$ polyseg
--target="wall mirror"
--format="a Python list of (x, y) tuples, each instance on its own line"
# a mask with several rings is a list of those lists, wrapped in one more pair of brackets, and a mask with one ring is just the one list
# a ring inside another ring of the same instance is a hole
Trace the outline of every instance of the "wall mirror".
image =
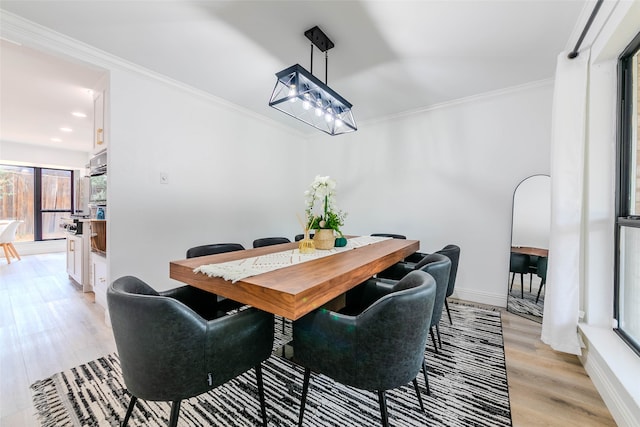
[(511, 246), (507, 310), (513, 313), (541, 322), (543, 314), (550, 225), (550, 177), (546, 175), (534, 175), (523, 180), (516, 188), (513, 196)]

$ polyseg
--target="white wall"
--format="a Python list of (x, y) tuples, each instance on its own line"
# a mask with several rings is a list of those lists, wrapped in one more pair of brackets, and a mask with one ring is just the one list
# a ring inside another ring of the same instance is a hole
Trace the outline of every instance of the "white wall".
[(338, 204), (349, 213), (343, 231), (352, 234), (368, 234), (372, 232), (393, 232), (420, 239), (422, 251), (432, 252), (452, 242), (462, 247), (456, 288), (457, 297), (506, 307), (513, 193), (518, 183), (530, 175), (549, 173), (552, 83), (545, 82), (472, 98), (385, 122), (360, 124), (358, 132), (337, 137), (321, 135), (313, 139), (311, 147), (318, 162), (327, 165), (317, 173), (332, 175), (338, 182)]
[[(217, 242), (238, 242), (250, 248), (255, 237), (284, 236), (292, 239), (300, 230), (295, 214), (304, 212), (303, 192), (315, 176), (306, 170), (307, 146), (300, 137), (244, 112), (234, 110), (212, 99), (127, 71), (111, 70), (110, 95), (111, 104), (109, 154), (108, 256), (110, 280), (125, 275), (136, 275), (160, 290), (180, 284), (169, 279), (169, 261), (185, 258), (188, 247)], [(160, 172), (168, 175), (168, 184), (160, 184)]]

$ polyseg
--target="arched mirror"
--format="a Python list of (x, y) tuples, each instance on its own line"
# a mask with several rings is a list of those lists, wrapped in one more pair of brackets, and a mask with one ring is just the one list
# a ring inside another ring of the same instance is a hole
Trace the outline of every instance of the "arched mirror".
[(550, 224), (550, 177), (546, 175), (534, 175), (523, 180), (515, 189), (513, 199), (511, 252), (510, 257), (509, 288), (507, 310), (513, 313), (541, 322), (543, 313)]

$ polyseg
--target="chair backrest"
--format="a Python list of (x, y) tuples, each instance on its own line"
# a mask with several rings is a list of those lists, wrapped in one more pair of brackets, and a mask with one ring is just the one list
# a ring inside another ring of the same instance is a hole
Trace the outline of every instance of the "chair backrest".
[(132, 276), (125, 276), (114, 281), (107, 290), (107, 302), (115, 341), (125, 383), (128, 389), (134, 396), (147, 400), (170, 401), (185, 399), (202, 393), (222, 384), (265, 360), (270, 356), (273, 345), (274, 320), (272, 314), (251, 308), (211, 320), (206, 320), (188, 306), (176, 299), (160, 294), (140, 279)]
[(253, 248), (257, 248), (260, 247), (286, 243), (290, 243), (290, 239), (289, 239), (285, 237), (268, 237), (266, 238), (260, 238), (253, 241)]
[(436, 253), (426, 255), (416, 266), (414, 270), (421, 270), (431, 275), (435, 280), (437, 288), (433, 313), (431, 320), (431, 326), (438, 324), (441, 318), (449, 282), (449, 278), (451, 269), (451, 260), (443, 254)]
[[(319, 311), (298, 321), (294, 327), (294, 342), (296, 357), (303, 366), (309, 366), (312, 370), (325, 374), (341, 383), (367, 390), (388, 390), (413, 381), (421, 369), (436, 292), (436, 284), (431, 276), (421, 271), (413, 271), (401, 280), (394, 291), (377, 300), (356, 316), (337, 315), (329, 311)], [(316, 321), (315, 316), (323, 317), (322, 328)]]
[(510, 272), (515, 273), (528, 273), (529, 271), (530, 259), (529, 255), (513, 252), (511, 252), (510, 257)]
[(174, 299), (162, 296), (142, 280), (132, 276), (125, 276), (114, 281), (107, 290), (107, 301), (113, 332), (125, 383), (131, 393), (140, 398), (150, 400), (171, 400), (199, 394), (207, 390), (205, 379), (203, 346), (206, 327), (202, 319), (185, 305)]
[(4, 228), (0, 230), (0, 243), (11, 243), (15, 241), (15, 237), (17, 229), (21, 222), (22, 221), (14, 220), (4, 226)]
[(547, 268), (548, 263), (548, 259), (549, 258), (540, 256), (537, 261), (537, 270), (536, 272), (537, 276), (541, 278), (546, 280)]
[[(304, 234), (297, 234), (294, 238), (294, 239), (296, 242), (304, 239)], [(314, 237), (314, 233), (309, 233), (309, 238), (313, 238)]]
[(213, 244), (204, 245), (193, 247), (187, 250), (186, 255), (187, 258), (191, 258), (222, 253), (236, 251), (245, 249), (241, 244), (235, 243), (217, 243)]
[(371, 236), (384, 237), (390, 237), (396, 239), (406, 239), (406, 236), (398, 234), (386, 233), (372, 233)]
[(452, 295), (454, 291), (457, 274), (460, 255), (460, 247), (453, 244), (449, 244), (440, 250), (435, 252), (447, 256), (451, 262), (451, 267), (449, 277), (448, 285), (446, 295), (448, 297)]

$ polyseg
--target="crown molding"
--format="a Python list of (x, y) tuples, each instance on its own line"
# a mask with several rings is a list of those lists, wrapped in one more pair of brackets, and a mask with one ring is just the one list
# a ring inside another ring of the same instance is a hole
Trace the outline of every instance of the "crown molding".
[(105, 70), (105, 72), (116, 70), (131, 72), (181, 90), (224, 108), (230, 109), (288, 133), (293, 136), (308, 139), (309, 135), (287, 126), (260, 114), (177, 80), (171, 78), (99, 49), (95, 47), (36, 23), (25, 19), (20, 16), (0, 9), (0, 38), (12, 43), (26, 46), (52, 54), (66, 57), (71, 60), (81, 62), (88, 67)]

